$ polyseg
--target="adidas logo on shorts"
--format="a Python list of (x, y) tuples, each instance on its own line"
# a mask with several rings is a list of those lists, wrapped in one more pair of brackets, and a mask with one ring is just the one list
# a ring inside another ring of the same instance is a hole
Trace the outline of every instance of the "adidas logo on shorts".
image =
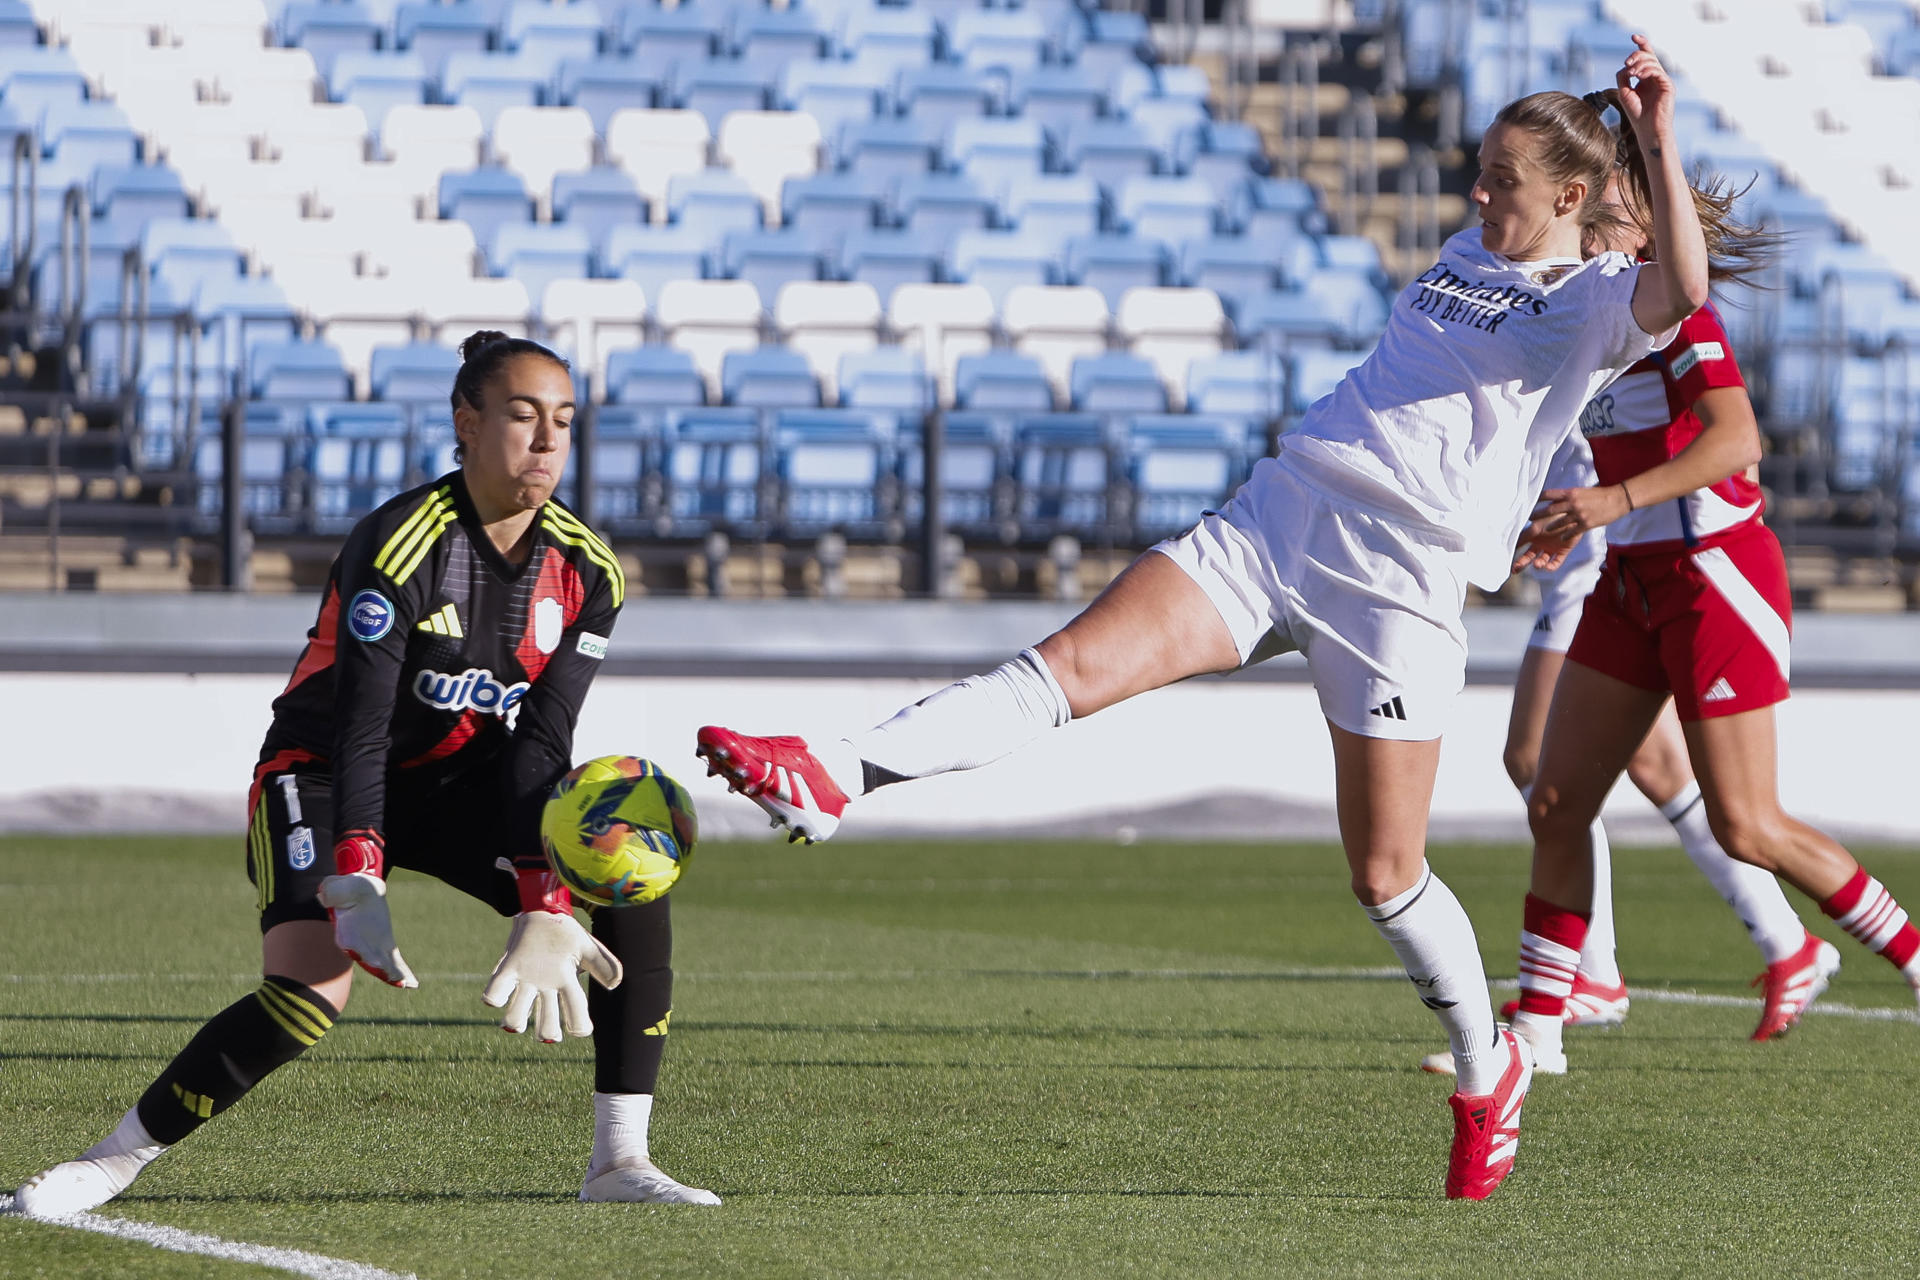
[(1391, 699), (1370, 711), (1369, 715), (1404, 721), (1408, 718), (1400, 698), (1397, 694)]
[(1702, 696), (1702, 702), (1714, 702), (1728, 700), (1735, 698), (1736, 692), (1725, 677), (1720, 677)]

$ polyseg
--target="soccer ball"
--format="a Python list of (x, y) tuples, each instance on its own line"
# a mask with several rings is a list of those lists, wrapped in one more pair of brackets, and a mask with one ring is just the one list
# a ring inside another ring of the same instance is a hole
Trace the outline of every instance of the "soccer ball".
[(581, 764), (558, 781), (545, 805), (541, 822), (542, 845), (552, 868), (574, 894), (597, 906), (645, 905), (668, 892), (691, 857), (697, 838), (696, 815), (688, 793), (651, 761), (628, 756), (606, 756)]

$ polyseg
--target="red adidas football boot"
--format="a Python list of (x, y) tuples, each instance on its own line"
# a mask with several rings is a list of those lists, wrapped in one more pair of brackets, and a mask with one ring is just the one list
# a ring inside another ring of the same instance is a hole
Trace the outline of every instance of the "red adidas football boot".
[(1768, 965), (1764, 973), (1755, 978), (1752, 985), (1764, 984), (1764, 1006), (1761, 1019), (1750, 1039), (1763, 1041), (1783, 1036), (1797, 1024), (1801, 1015), (1828, 986), (1831, 978), (1841, 967), (1840, 955), (1832, 945), (1807, 932), (1802, 948), (1792, 956)]
[(1511, 1057), (1492, 1094), (1478, 1095), (1453, 1094), (1448, 1100), (1455, 1116), (1455, 1129), (1445, 1186), (1447, 1198), (1482, 1200), (1488, 1197), (1513, 1168), (1518, 1145), (1521, 1114), (1533, 1073), (1532, 1051), (1525, 1041), (1504, 1025), (1498, 1031)]
[(709, 775), (724, 777), (729, 789), (753, 801), (774, 819), (774, 824), (790, 829), (789, 841), (803, 840), (810, 844), (832, 838), (849, 800), (800, 736), (750, 737), (716, 725), (698, 730), (696, 755), (708, 761)]

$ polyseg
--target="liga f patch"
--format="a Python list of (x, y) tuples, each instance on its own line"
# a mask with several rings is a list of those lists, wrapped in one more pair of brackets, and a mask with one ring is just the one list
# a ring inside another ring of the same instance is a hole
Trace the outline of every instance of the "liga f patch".
[(1671, 375), (1676, 379), (1683, 377), (1703, 361), (1718, 361), (1727, 358), (1724, 346), (1717, 342), (1702, 342), (1694, 344), (1673, 360), (1671, 367)]

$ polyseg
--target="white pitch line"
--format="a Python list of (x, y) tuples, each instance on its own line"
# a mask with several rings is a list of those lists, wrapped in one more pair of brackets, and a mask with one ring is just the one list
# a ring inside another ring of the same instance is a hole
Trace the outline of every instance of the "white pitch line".
[[(32, 1219), (54, 1226), (82, 1230), (125, 1239), (164, 1250), (268, 1267), (315, 1280), (418, 1280), (412, 1273), (395, 1273), (366, 1264), (290, 1249), (228, 1240), (158, 1224), (81, 1213), (58, 1218)], [(13, 1195), (0, 1193), (0, 1213), (13, 1214)]]

